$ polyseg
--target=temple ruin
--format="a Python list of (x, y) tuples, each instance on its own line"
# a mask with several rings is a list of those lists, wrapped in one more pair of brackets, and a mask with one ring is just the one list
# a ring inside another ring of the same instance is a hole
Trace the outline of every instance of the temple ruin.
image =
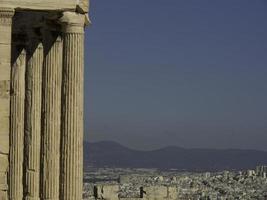
[(88, 16), (89, 4), (88, 0), (0, 0), (0, 200), (8, 200), (39, 200), (75, 200), (82, 199), (83, 167), (83, 103), (84, 47), (84, 27), (90, 23)]

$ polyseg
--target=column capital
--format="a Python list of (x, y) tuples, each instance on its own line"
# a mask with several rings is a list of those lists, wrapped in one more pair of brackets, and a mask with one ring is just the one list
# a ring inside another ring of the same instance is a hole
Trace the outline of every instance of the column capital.
[(71, 12), (67, 11), (62, 13), (62, 17), (59, 20), (59, 22), (62, 26), (62, 32), (65, 33), (84, 33), (84, 30), (85, 26), (89, 24), (90, 22), (87, 15), (85, 14), (80, 14), (75, 12)]
[(15, 12), (14, 9), (8, 8), (0, 8), (0, 24), (2, 25), (6, 25), (10, 26), (12, 23), (12, 17), (13, 17)]

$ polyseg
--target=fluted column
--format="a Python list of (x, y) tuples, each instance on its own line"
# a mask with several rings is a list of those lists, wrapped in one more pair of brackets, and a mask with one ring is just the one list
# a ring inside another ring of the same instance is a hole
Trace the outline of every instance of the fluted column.
[(42, 78), (43, 56), (43, 47), (41, 43), (35, 38), (31, 38), (28, 49), (27, 54), (26, 79), (26, 89), (25, 112), (25, 190), (26, 200), (38, 200), (40, 197), (40, 163), (41, 131), (41, 120), (42, 84)]
[(11, 42), (12, 22), (12, 18), (14, 14), (14, 9), (5, 9), (1, 8), (0, 11), (0, 199), (7, 200), (7, 193), (8, 187), (7, 176), (9, 165), (9, 149), (10, 143), (9, 145), (10, 135), (10, 88), (11, 66)]
[(48, 32), (44, 34), (47, 36), (44, 40), (44, 56), (43, 76), (42, 107), (42, 161), (41, 168), (42, 166), (41, 177), (41, 198), (44, 200), (59, 200), (59, 178), (60, 172), (59, 168), (60, 162), (60, 126), (61, 104), (61, 94), (62, 72), (62, 41), (60, 36), (55, 32)]
[[(24, 111), (25, 89), (25, 79), (26, 57), (26, 52), (24, 48), (19, 44), (15, 42), (13, 46), (12, 55), (12, 60), (11, 85), (11, 92), (10, 96), (11, 100), (10, 113), (10, 155), (9, 159), (10, 163), (9, 172), (9, 198), (12, 200), (22, 200), (23, 196), (23, 176), (24, 144)], [(17, 40), (20, 40), (20, 36), (18, 36)]]
[(61, 19), (61, 22), (63, 26), (63, 39), (64, 43), (63, 48), (63, 69), (62, 114), (62, 126), (61, 133), (62, 137), (61, 152), (61, 177), (60, 200), (82, 200), (83, 172), (83, 105), (84, 63), (84, 15), (74, 13), (70, 12), (66, 12)]

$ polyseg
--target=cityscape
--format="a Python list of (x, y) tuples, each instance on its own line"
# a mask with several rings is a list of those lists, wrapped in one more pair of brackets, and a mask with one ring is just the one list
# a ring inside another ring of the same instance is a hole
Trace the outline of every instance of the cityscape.
[(174, 169), (167, 171), (160, 171), (156, 169), (113, 169), (109, 168), (95, 169), (91, 169), (84, 174), (84, 192), (83, 196), (84, 200), (137, 200), (141, 199), (148, 200), (267, 200), (267, 180), (266, 176), (267, 170), (267, 166), (258, 166), (254, 169), (243, 171), (233, 171), (211, 172), (200, 173), (180, 172)]

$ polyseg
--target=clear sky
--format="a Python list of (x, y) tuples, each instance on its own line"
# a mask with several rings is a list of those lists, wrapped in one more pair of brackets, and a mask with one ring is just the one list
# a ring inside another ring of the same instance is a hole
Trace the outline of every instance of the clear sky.
[(132, 0), (91, 0), (91, 18), (93, 25), (86, 30), (85, 73), (85, 139), (91, 141), (112, 140), (136, 149), (152, 149), (170, 145), (175, 145), (185, 147), (262, 149), (267, 151), (267, 19), (267, 0)]

